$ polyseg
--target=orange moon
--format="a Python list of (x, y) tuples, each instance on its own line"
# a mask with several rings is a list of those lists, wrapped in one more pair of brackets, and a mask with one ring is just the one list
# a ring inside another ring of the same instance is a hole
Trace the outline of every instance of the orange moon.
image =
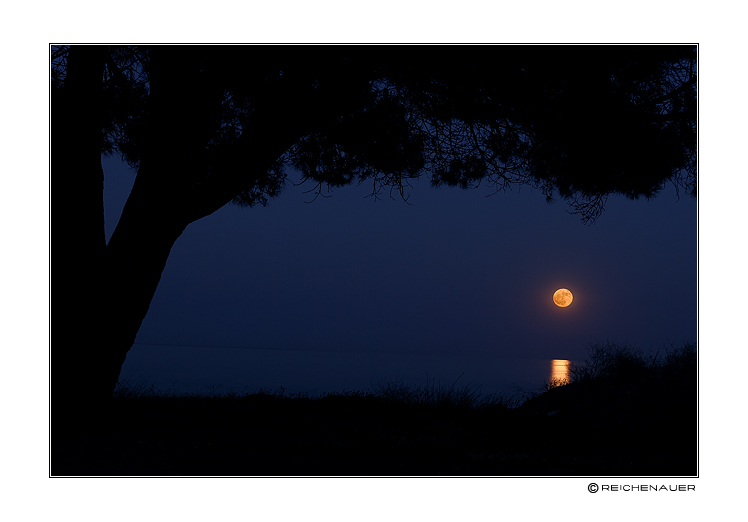
[(553, 296), (553, 300), (556, 305), (560, 307), (567, 307), (572, 303), (573, 297), (572, 293), (568, 289), (562, 288), (556, 291)]

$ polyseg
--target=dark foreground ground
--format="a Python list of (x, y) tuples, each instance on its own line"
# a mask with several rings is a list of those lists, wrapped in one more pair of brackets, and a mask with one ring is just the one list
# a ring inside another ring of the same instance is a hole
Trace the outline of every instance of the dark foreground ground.
[(673, 370), (627, 371), (582, 377), (576, 382), (551, 389), (520, 404), (505, 400), (467, 401), (447, 392), (437, 400), (391, 393), (331, 395), (314, 399), (261, 393), (239, 397), (122, 397), (115, 399), (107, 419), (95, 427), (76, 429), (58, 436), (53, 425), (51, 449), (51, 476), (576, 476), (692, 476), (697, 474), (697, 402), (695, 364)]

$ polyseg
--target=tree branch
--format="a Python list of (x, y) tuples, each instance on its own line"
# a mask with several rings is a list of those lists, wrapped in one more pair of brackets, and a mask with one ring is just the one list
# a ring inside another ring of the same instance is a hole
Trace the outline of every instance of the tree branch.
[(645, 103), (644, 106), (654, 106), (669, 100), (677, 96), (696, 83), (696, 76), (692, 76), (688, 81), (684, 83), (676, 89), (665, 95)]

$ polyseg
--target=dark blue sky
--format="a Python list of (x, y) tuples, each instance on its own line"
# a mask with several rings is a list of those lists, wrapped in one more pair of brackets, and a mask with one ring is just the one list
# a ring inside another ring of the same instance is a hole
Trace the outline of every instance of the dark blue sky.
[[(458, 384), (483, 385), (484, 392), (505, 391), (509, 386), (538, 387), (547, 379), (551, 358), (582, 360), (591, 343), (610, 341), (631, 343), (646, 351), (697, 339), (697, 201), (668, 187), (652, 201), (610, 198), (603, 216), (592, 226), (582, 224), (561, 199), (549, 205), (542, 194), (525, 187), (487, 197), (491, 190), (433, 189), (426, 178), (413, 184), (408, 204), (385, 195), (379, 202), (367, 197), (371, 187), (346, 187), (308, 204), (313, 196), (288, 182), (285, 192), (266, 207), (244, 209), (231, 205), (189, 226), (173, 249), (152, 304), (121, 374), (123, 378), (165, 389), (204, 391), (275, 389), (313, 393), (368, 388), (372, 380), (401, 379), (410, 384), (425, 384), (427, 377), (447, 385), (464, 373)], [(104, 159), (107, 239), (111, 235), (135, 174), (115, 158)], [(575, 294), (572, 306), (562, 309), (552, 303), (552, 293), (563, 286)]]

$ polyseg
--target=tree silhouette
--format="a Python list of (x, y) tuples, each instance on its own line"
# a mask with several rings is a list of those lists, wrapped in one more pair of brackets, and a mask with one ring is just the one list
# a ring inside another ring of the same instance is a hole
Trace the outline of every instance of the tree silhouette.
[[(232, 202), (246, 206), (264, 204), (280, 193), (289, 168), (317, 184), (317, 191), (353, 183), (370, 183), (375, 197), (387, 192), (406, 198), (410, 180), (427, 174), (433, 184), (469, 188), (485, 182), (499, 191), (517, 183), (538, 187), (548, 199), (561, 196), (584, 221), (595, 221), (610, 194), (652, 198), (668, 181), (696, 195), (696, 52), (692, 46), (272, 46), (51, 46), (52, 256), (52, 409), (62, 420), (80, 410), (81, 400), (93, 408), (112, 393), (124, 359), (147, 312), (172, 246), (189, 224)], [(109, 244), (104, 238), (102, 153), (120, 155), (138, 171), (133, 187)]]

